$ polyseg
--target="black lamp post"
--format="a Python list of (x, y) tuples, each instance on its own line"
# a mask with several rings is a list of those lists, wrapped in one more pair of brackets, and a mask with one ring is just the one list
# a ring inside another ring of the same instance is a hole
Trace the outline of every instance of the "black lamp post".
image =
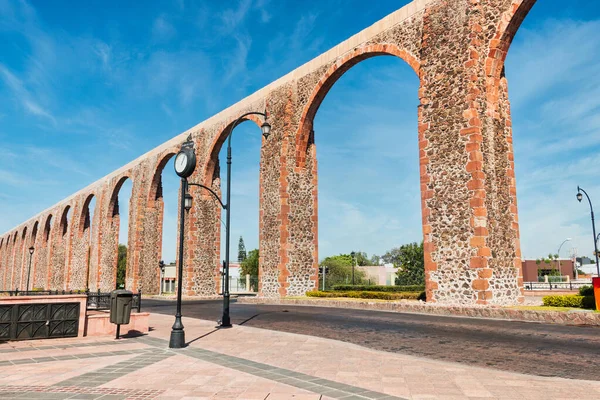
[[(229, 274), (229, 260), (230, 238), (230, 224), (231, 202), (231, 168), (232, 160), (231, 141), (233, 129), (241, 123), (246, 116), (253, 115), (260, 115), (266, 120), (261, 126), (262, 133), (265, 139), (269, 137), (271, 129), (271, 125), (266, 121), (267, 117), (267, 113), (257, 112), (247, 112), (239, 117), (231, 126), (226, 136), (228, 141), (227, 154), (227, 192), (226, 203), (224, 204), (219, 196), (210, 188), (204, 185), (195, 183), (185, 183), (189, 186), (195, 186), (203, 188), (209, 191), (213, 197), (217, 199), (220, 205), (226, 212), (226, 244), (223, 277), (224, 284), (223, 289), (223, 313), (220, 322), (220, 328), (226, 328), (231, 327), (230, 312)], [(185, 191), (186, 201), (189, 201), (189, 207), (191, 207), (192, 197)]]
[(29, 249), (29, 253), (30, 255), (29, 260), (28, 273), (26, 291), (30, 290), (29, 289), (30, 273), (31, 270), (32, 256), (34, 252), (34, 248), (32, 245)]
[(176, 156), (174, 165), (175, 171), (181, 178), (180, 207), (179, 236), (178, 280), (177, 301), (175, 321), (172, 327), (169, 344), (169, 348), (181, 348), (185, 347), (185, 338), (184, 327), (181, 320), (182, 285), (183, 277), (184, 242), (185, 222), (185, 214), (191, 207), (191, 197), (187, 192), (187, 178), (191, 176), (196, 166), (196, 158), (195, 154), (194, 143), (190, 134), (186, 141), (182, 145), (180, 151)]
[(355, 283), (355, 278), (354, 280), (355, 272), (354, 274), (355, 264), (355, 257), (356, 253), (353, 251), (351, 252), (352, 262), (352, 285), (356, 284)]
[(592, 203), (586, 191), (577, 186), (578, 192), (576, 196), (578, 201), (581, 202), (583, 197), (581, 193), (584, 193), (589, 203), (591, 212), (591, 218), (593, 231), (594, 247), (594, 252), (597, 269), (598, 276), (600, 277), (600, 268), (598, 255), (597, 238), (595, 227), (594, 213)]

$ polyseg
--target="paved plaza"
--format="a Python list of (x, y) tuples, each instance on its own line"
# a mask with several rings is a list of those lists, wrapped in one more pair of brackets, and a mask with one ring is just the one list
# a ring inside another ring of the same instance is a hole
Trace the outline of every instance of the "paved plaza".
[(600, 382), (538, 377), (378, 351), (339, 341), (236, 325), (230, 329), (215, 329), (213, 321), (184, 318), (188, 347), (180, 350), (168, 350), (168, 340), (173, 316), (151, 314), (149, 335), (116, 339), (110, 337), (11, 342), (0, 345), (0, 398), (40, 399), (293, 399), (600, 399)]

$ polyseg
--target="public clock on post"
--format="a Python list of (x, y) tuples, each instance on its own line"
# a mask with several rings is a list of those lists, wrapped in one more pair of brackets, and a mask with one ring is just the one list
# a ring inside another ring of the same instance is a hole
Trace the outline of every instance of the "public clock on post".
[(185, 142), (180, 151), (176, 156), (174, 164), (174, 168), (177, 175), (183, 178), (187, 178), (194, 172), (196, 165), (196, 159), (195, 152), (193, 146), (193, 142)]

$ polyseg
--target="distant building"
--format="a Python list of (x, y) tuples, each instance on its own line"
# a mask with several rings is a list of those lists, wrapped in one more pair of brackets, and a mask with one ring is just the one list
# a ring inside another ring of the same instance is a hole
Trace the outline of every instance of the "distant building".
[(560, 265), (560, 276), (568, 276), (572, 279), (575, 279), (574, 262), (570, 259), (561, 259), (558, 261), (552, 261), (549, 263), (542, 261), (538, 264), (536, 260), (522, 260), (523, 278), (524, 282), (538, 282), (538, 276), (550, 275), (554, 271), (558, 270)]
[(176, 265), (174, 262), (169, 264), (165, 264), (164, 268), (164, 272), (161, 277), (161, 293), (176, 293), (176, 282), (177, 272)]
[(370, 284), (381, 285), (395, 285), (396, 273), (396, 268), (391, 264), (386, 265), (372, 266), (356, 266), (357, 269), (364, 272), (366, 276), (366, 279), (370, 281)]
[(580, 267), (581, 266), (591, 264), (595, 264), (595, 260), (592, 260), (591, 258), (584, 256), (582, 257), (578, 257), (577, 256), (576, 261)]

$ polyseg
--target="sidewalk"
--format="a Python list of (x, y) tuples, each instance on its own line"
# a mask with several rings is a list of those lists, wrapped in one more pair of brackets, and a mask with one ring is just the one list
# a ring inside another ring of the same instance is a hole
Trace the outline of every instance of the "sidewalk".
[(183, 350), (168, 350), (168, 340), (174, 317), (151, 313), (150, 320), (151, 332), (146, 336), (116, 340), (111, 337), (13, 342), (0, 344), (0, 398), (39, 399), (256, 399), (280, 400), (287, 399), (346, 399), (600, 399), (600, 382), (595, 382), (538, 377), (467, 366), (392, 353), (381, 352), (338, 341), (242, 326), (216, 331), (214, 322), (184, 318), (186, 339), (191, 344)]

